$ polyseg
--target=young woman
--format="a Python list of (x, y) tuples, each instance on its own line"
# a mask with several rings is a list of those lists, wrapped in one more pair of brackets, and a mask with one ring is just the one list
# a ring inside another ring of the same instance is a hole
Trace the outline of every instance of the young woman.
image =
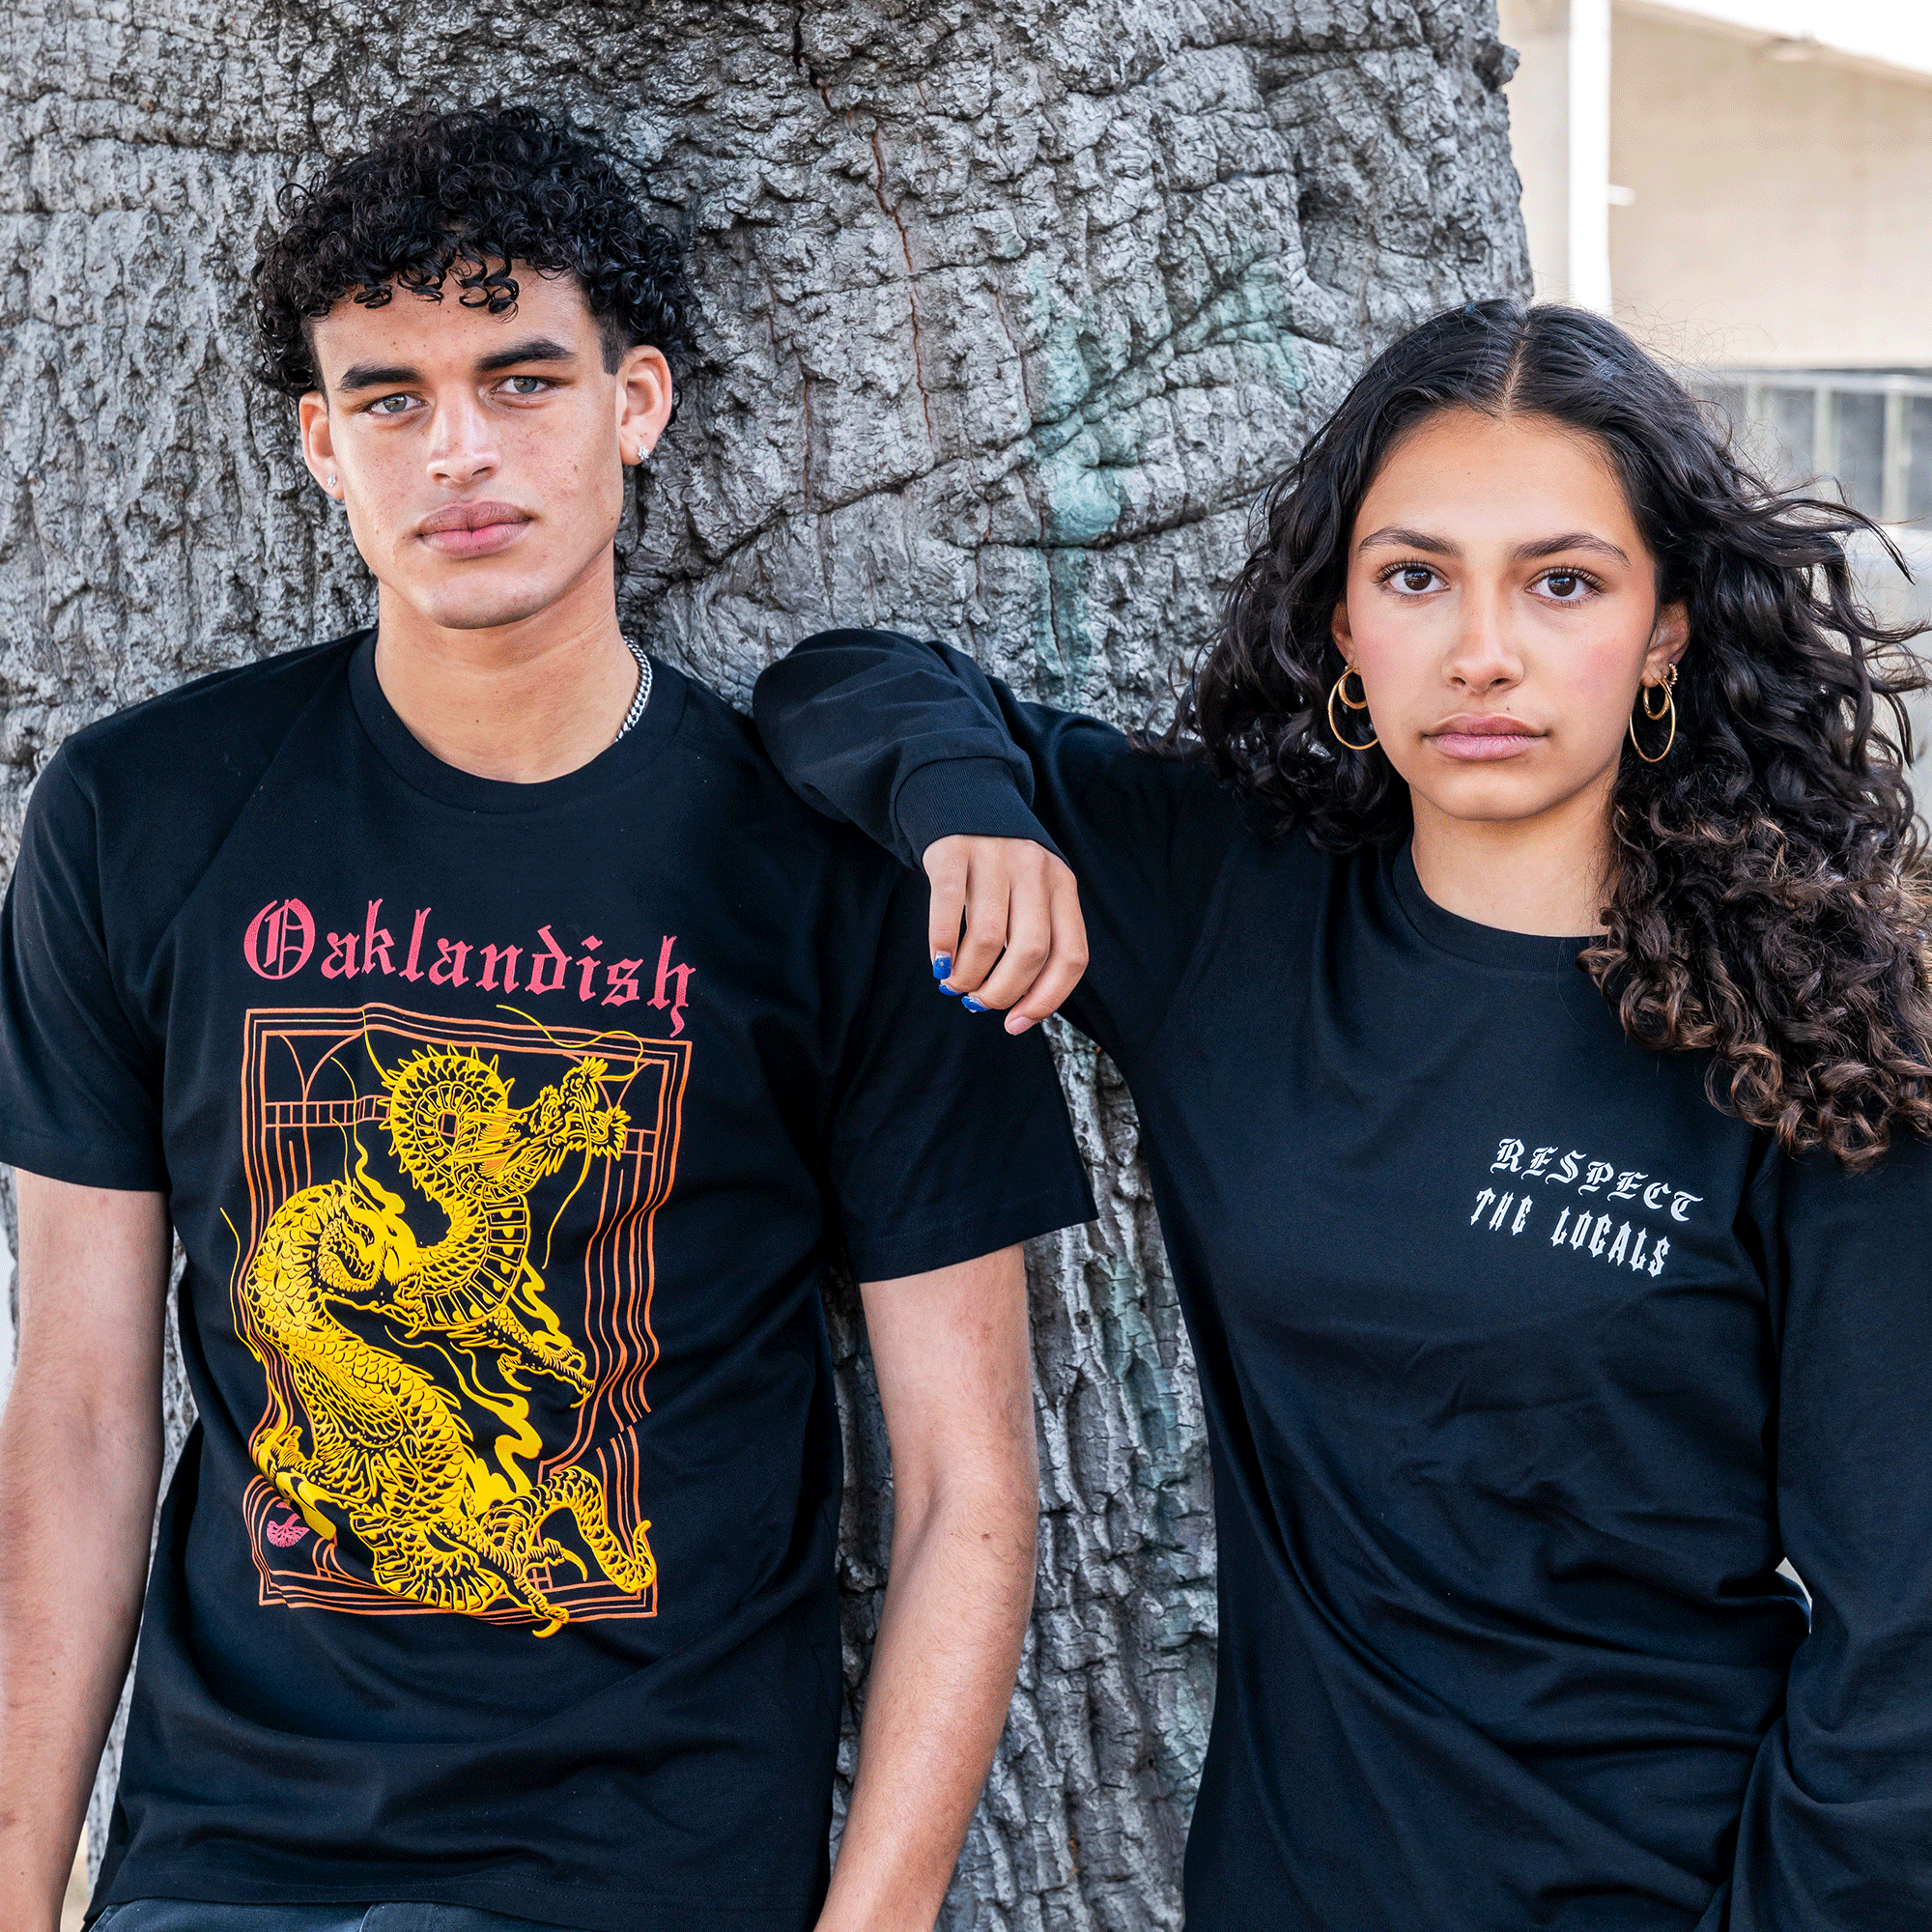
[(1917, 680), (1855, 599), (1840, 542), (1856, 515), (1766, 491), (1687, 392), (1605, 321), (1492, 301), (1437, 317), (1383, 354), (1269, 497), (1265, 529), (1163, 747), (1015, 698), (952, 651), (874, 633), (827, 634), (766, 674), (756, 703), (767, 745), (796, 786), (933, 875), (935, 974), (1022, 1029), (1059, 1001), (1131, 1082), (1208, 1402), (1219, 1520), (1221, 1679), (1185, 1870), (1189, 1932), (1560, 1927), (1598, 1932), (1889, 1932), (1932, 1924), (1932, 1064), (1924, 895), (1896, 696)]

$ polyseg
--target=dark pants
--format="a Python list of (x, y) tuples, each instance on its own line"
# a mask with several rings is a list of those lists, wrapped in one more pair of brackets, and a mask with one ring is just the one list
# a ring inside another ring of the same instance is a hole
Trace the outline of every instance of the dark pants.
[(428, 1903), (392, 1903), (270, 1906), (211, 1903), (172, 1899), (144, 1899), (106, 1908), (91, 1924), (90, 1932), (570, 1932), (552, 1923), (508, 1917), (472, 1908)]

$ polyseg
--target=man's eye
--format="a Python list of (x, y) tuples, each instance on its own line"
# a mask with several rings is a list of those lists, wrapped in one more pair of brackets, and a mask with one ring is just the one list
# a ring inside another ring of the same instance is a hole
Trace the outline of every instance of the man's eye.
[(397, 394), (380, 398), (370, 406), (370, 412), (390, 415), (402, 413), (409, 408), (412, 399), (407, 394)]
[(505, 387), (516, 395), (528, 396), (543, 393), (551, 385), (543, 379), (532, 376), (513, 376), (506, 381)]

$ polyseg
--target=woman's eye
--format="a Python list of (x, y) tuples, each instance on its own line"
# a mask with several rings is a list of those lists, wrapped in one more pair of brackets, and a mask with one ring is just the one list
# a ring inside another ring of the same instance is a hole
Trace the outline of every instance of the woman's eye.
[(1429, 590), (1435, 580), (1435, 570), (1424, 566), (1411, 565), (1400, 568), (1394, 575), (1394, 580), (1403, 591), (1419, 595)]
[(1579, 601), (1591, 584), (1577, 572), (1558, 571), (1548, 574), (1543, 581), (1543, 587), (1555, 601)]

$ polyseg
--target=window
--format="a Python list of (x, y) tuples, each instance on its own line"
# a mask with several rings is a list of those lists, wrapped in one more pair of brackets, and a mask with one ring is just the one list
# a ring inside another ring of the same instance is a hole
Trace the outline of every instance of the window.
[(1698, 386), (1700, 394), (1725, 411), (1746, 451), (1782, 488), (1814, 484), (1827, 494), (1840, 493), (1851, 505), (1887, 524), (1932, 518), (1932, 372), (1891, 373), (1743, 370), (1715, 372)]

